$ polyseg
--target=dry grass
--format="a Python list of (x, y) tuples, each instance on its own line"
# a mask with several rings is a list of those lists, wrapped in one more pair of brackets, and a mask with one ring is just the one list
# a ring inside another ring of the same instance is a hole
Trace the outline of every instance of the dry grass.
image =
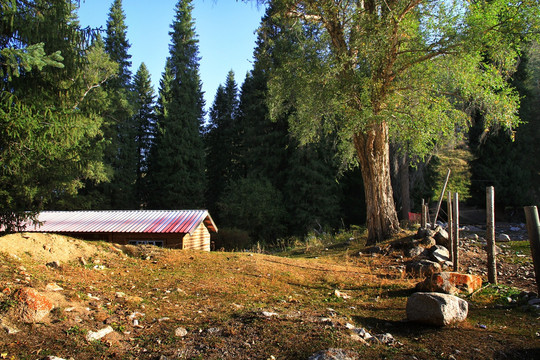
[[(318, 350), (334, 347), (350, 349), (368, 359), (390, 358), (399, 359), (449, 359), (451, 354), (455, 359), (533, 358), (539, 354), (540, 344), (536, 332), (540, 330), (540, 323), (536, 314), (517, 308), (502, 308), (489, 301), (471, 303), (469, 319), (463, 323), (441, 329), (411, 324), (405, 321), (405, 304), (417, 279), (408, 279), (398, 270), (402, 260), (397, 256), (358, 256), (356, 252), (363, 247), (361, 238), (350, 242), (289, 250), (293, 257), (249, 253), (199, 252), (142, 248), (127, 256), (104, 244), (99, 246), (93, 259), (106, 269), (100, 270), (74, 262), (65, 264), (59, 269), (48, 268), (40, 261), (28, 257), (17, 260), (6, 254), (0, 256), (0, 291), (6, 289), (14, 290), (24, 283), (41, 290), (52, 281), (63, 287), (64, 306), (53, 311), (46, 322), (30, 325), (16, 324), (21, 333), (10, 335), (0, 330), (0, 358), (15, 359), (40, 359), (47, 355), (78, 359), (159, 359), (162, 354), (168, 359), (270, 359), (306, 359)], [(402, 345), (395, 347), (383, 345), (366, 346), (353, 339), (345, 323), (367, 328), (372, 334), (391, 333)], [(84, 333), (104, 328), (109, 323), (117, 332), (100, 341), (86, 342)], [(183, 338), (174, 336), (177, 327), (185, 327), (189, 333)], [(135, 326), (129, 316), (136, 312), (139, 326)], [(346, 294), (348, 299), (336, 296), (335, 289)], [(5, 294), (0, 300), (5, 303), (10, 297)], [(476, 324), (485, 324), (488, 329), (481, 329)], [(125, 293), (125, 297), (116, 297), (119, 291)], [(277, 314), (269, 317), (262, 312)], [(64, 311), (75, 306), (78, 310)]]

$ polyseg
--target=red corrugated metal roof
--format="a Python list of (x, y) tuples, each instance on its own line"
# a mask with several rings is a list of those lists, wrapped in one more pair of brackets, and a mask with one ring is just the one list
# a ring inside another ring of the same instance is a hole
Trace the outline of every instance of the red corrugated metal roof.
[(92, 232), (101, 233), (192, 233), (203, 221), (211, 232), (217, 232), (217, 228), (207, 210), (114, 210), (110, 211), (42, 211), (36, 219), (43, 225), (26, 225), (26, 232), (41, 232), (88, 233)]

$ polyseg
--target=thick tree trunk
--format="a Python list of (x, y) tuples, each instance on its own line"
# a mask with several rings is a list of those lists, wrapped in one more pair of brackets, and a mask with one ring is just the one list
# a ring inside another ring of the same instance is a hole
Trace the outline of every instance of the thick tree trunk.
[(354, 142), (361, 168), (364, 182), (365, 194), (367, 210), (368, 244), (374, 244), (382, 241), (394, 235), (399, 229), (399, 223), (395, 207), (392, 190), (390, 171), (388, 133), (388, 126), (385, 122), (373, 125), (366, 132), (354, 134)]

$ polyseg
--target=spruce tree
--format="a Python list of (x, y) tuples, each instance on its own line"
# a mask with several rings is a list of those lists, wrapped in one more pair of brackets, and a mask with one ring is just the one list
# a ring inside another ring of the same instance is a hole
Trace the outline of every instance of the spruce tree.
[(283, 192), (287, 200), (287, 209), (289, 213), (289, 222), (290, 234), (303, 235), (314, 229), (318, 231), (333, 229), (339, 226), (340, 214), (341, 189), (337, 181), (338, 167), (332, 152), (332, 145), (331, 136), (323, 138), (318, 144), (308, 144), (301, 146), (295, 146), (291, 144), (291, 154), (287, 166), (287, 180)]
[(122, 0), (114, 0), (114, 1), (109, 10), (109, 16), (106, 25), (106, 36), (105, 49), (111, 59), (119, 65), (117, 76), (109, 81), (109, 84), (114, 84), (114, 87), (121, 88), (129, 88), (131, 81), (131, 61), (129, 60), (131, 56), (128, 52), (130, 45), (127, 39), (127, 27), (125, 24), (125, 14), (122, 5)]
[[(87, 181), (105, 181), (106, 176), (102, 162), (101, 136), (100, 129), (104, 107), (101, 84), (114, 74), (116, 66), (111, 62), (101, 46), (86, 47), (87, 38), (78, 26), (72, 3), (62, 0), (51, 1), (1, 2), (3, 14), (7, 16), (1, 32), (0, 64), (12, 66), (8, 72), (3, 67), (0, 78), (0, 157), (2, 161), (0, 173), (0, 222), (8, 229), (15, 230), (17, 222), (32, 213), (44, 209), (58, 209), (63, 207), (66, 199), (76, 194)], [(31, 57), (30, 62), (25, 56), (12, 58), (10, 54), (16, 54), (22, 49)]]
[(127, 28), (121, 0), (115, 0), (111, 6), (107, 22), (105, 48), (111, 59), (118, 64), (118, 75), (106, 83), (111, 101), (111, 108), (107, 115), (104, 133), (110, 144), (106, 156), (106, 160), (113, 170), (113, 176), (110, 184), (104, 186), (105, 196), (110, 199), (110, 204), (103, 204), (103, 206), (119, 209), (131, 209), (136, 208), (140, 205), (136, 198), (135, 191), (135, 185), (137, 177), (137, 144), (135, 143), (136, 125), (133, 121), (133, 110), (131, 104), (131, 81), (130, 60), (131, 56), (128, 52), (130, 45), (127, 39)]
[(198, 40), (195, 33), (191, 1), (182, 0), (177, 3), (175, 17), (172, 24), (170, 51), (166, 72), (171, 76), (162, 82), (160, 97), (161, 108), (158, 123), (149, 174), (152, 187), (149, 192), (148, 206), (152, 208), (197, 208), (203, 206), (206, 183), (205, 176), (205, 155), (201, 132), (204, 115), (204, 103), (199, 74)]
[(220, 85), (217, 90), (214, 102), (210, 111), (210, 120), (206, 130), (205, 136), (207, 152), (207, 166), (208, 182), (207, 201), (208, 207), (219, 219), (216, 209), (216, 203), (220, 197), (227, 183), (233, 179), (233, 175), (235, 171), (234, 156), (235, 136), (238, 107), (238, 92), (236, 83), (234, 79), (234, 74), (231, 70), (227, 76), (225, 86)]
[(148, 169), (149, 154), (152, 142), (156, 119), (155, 106), (155, 96), (148, 70), (145, 64), (142, 63), (136, 73), (133, 80), (135, 113), (134, 116), (134, 122), (136, 130), (135, 136), (135, 140), (137, 148), (137, 162), (135, 192), (135, 197), (141, 206), (145, 203), (147, 190), (145, 179)]

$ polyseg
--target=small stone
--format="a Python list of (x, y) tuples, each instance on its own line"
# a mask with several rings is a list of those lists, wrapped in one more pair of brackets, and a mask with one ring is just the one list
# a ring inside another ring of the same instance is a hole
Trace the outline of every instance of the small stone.
[(46, 285), (46, 289), (47, 291), (51, 291), (55, 292), (56, 291), (60, 291), (64, 290), (64, 289), (55, 283), (50, 283)]
[(220, 332), (221, 332), (221, 328), (217, 327), (213, 327), (206, 330), (209, 334), (216, 334)]
[(86, 338), (88, 342), (98, 340), (111, 333), (115, 331), (114, 330), (111, 326), (107, 326), (107, 327), (97, 331), (90, 331), (86, 334)]
[(441, 245), (436, 245), (431, 248), (431, 252), (430, 256), (431, 260), (435, 261), (439, 263), (443, 263), (450, 260), (450, 257), (449, 250), (445, 247)]
[(6, 323), (1, 320), (0, 319), (0, 324), (3, 329), (9, 334), (16, 334), (20, 332), (20, 330), (11, 325)]
[(373, 336), (363, 328), (357, 328), (353, 330), (355, 333), (359, 335), (362, 339), (367, 340), (371, 339)]
[(345, 299), (349, 299), (352, 297), (350, 296), (345, 293), (338, 291), (340, 290), (336, 290), (335, 289), (334, 294), (336, 297)]
[(507, 242), (511, 241), (511, 239), (509, 235), (502, 233), (497, 237), (497, 242)]
[(395, 342), (395, 340), (393, 336), (389, 333), (384, 333), (386, 334), (382, 334), (376, 335), (372, 338), (375, 339), (379, 342), (386, 345), (393, 345)]
[(51, 268), (56, 269), (57, 269), (61, 267), (61, 263), (59, 261), (55, 260), (55, 261), (50, 262), (45, 265), (49, 267)]
[(183, 327), (179, 327), (175, 329), (175, 336), (180, 337), (185, 337), (188, 333), (188, 331)]
[(274, 312), (263, 311), (262, 314), (263, 316), (268, 317), (278, 316), (278, 314)]

